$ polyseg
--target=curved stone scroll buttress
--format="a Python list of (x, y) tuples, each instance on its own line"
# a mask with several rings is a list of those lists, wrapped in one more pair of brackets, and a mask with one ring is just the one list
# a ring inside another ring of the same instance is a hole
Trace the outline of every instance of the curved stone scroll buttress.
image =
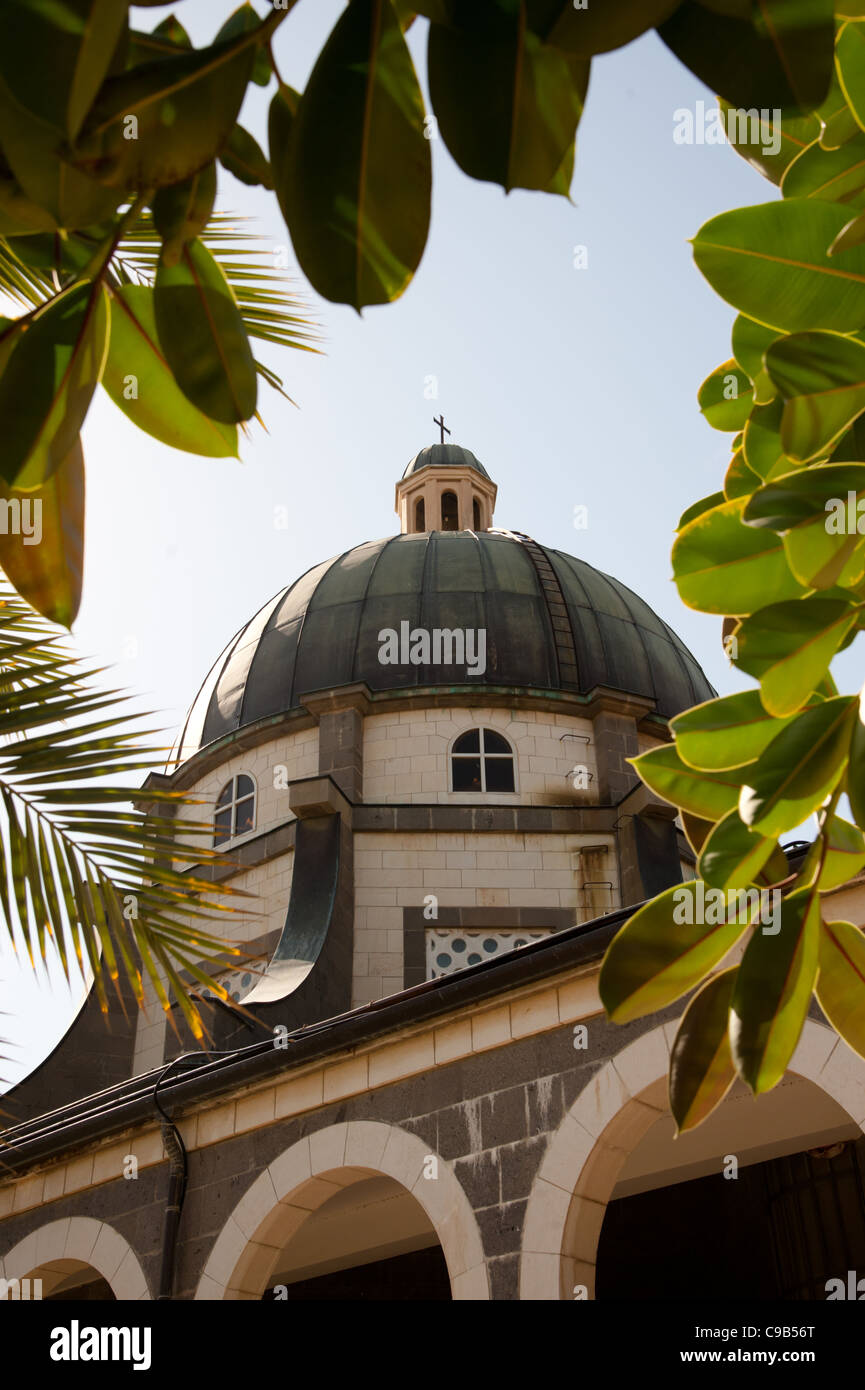
[(240, 1003), (254, 1017), (250, 1020), (236, 1008), (202, 1001), (215, 1048), (241, 1046), (257, 1041), (280, 1025), (292, 1029), (347, 1011), (351, 1005), (353, 934), (353, 842), (350, 804), (330, 777), (315, 777), (294, 784), (290, 790), (290, 807), (297, 816), (293, 874), (285, 922), (271, 960), (249, 994)]

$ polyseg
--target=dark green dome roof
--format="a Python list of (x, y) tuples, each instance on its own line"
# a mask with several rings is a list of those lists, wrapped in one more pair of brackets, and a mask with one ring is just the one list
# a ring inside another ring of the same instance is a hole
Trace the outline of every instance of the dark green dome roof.
[(409, 463), (404, 471), (403, 479), (428, 466), (443, 467), (471, 467), (484, 477), (489, 479), (489, 475), (484, 467), (470, 450), (455, 444), (441, 443), (423, 447)]
[[(502, 686), (588, 694), (598, 685), (652, 699), (659, 714), (669, 717), (716, 694), (698, 665), (675, 633), (632, 590), (580, 560), (509, 532), (435, 532), (370, 541), (315, 567), (277, 595), (233, 638), (210, 672), (189, 713), (176, 751), (180, 760), (234, 730), (301, 706), (305, 694), (364, 681), (372, 691), (426, 687)], [(465, 666), (382, 665), (379, 632), (407, 621), (415, 629), (486, 629), (486, 669), (482, 675), (469, 675)]]

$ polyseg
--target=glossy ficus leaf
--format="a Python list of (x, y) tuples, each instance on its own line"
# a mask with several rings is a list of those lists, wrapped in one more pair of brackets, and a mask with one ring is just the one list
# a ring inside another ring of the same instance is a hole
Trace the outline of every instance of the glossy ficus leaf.
[(422, 256), (428, 232), (431, 190), (430, 140), (425, 139), (423, 101), (409, 51), (389, 0), (354, 0), (342, 14), (317, 61), (295, 114), (270, 107), (270, 156), (279, 199), (300, 265), (317, 291), (330, 300), (360, 307), (393, 301), (405, 290)]
[(750, 469), (762, 479), (768, 479), (777, 475), (791, 472), (796, 466), (784, 452), (780, 436), (780, 429), (783, 412), (783, 403), (779, 397), (767, 403), (755, 405), (743, 432), (743, 454)]
[[(621, 47), (668, 18), (681, 0), (619, 0), (614, 4), (589, 4), (578, 7), (570, 0), (524, 0), (527, 24), (536, 35), (547, 43), (575, 55), (586, 58)], [(477, 0), (461, 0), (464, 7), (475, 4)]]
[(850, 881), (865, 867), (865, 835), (861, 829), (836, 814), (831, 817), (827, 825), (823, 827), (821, 838), (814, 843), (802, 871), (804, 881), (809, 881), (811, 874), (819, 870), (817, 885), (820, 892), (825, 893)]
[(865, 685), (859, 698), (857, 713), (854, 721), (850, 747), (850, 757), (847, 781), (847, 793), (856, 824), (865, 831)]
[(253, 41), (242, 35), (200, 50), (182, 51), (107, 80), (68, 158), (77, 168), (114, 190), (145, 189), (180, 183), (214, 159), (231, 133), (249, 81), (255, 55)]
[(859, 614), (849, 597), (810, 596), (800, 600), (768, 606), (745, 618), (737, 631), (737, 666), (761, 680), (761, 703), (770, 714), (779, 718), (792, 716), (819, 687), (833, 658), (857, 623)]
[(813, 114), (819, 118), (821, 125), (819, 140), (820, 145), (827, 150), (837, 149), (859, 133), (860, 128), (846, 101), (838, 76), (837, 65), (826, 99)]
[(248, 185), (260, 185), (271, 190), (274, 186), (273, 177), (269, 162), (254, 137), (240, 125), (236, 124), (219, 156), (221, 164), (240, 181)]
[(752, 8), (750, 17), (718, 12), (719, 6), (708, 7), (694, 0), (686, 0), (658, 30), (662, 39), (693, 73), (736, 108), (776, 108), (807, 112), (820, 104), (828, 94), (833, 72), (834, 40), (834, 14), (832, 0), (812, 0), (807, 4), (790, 4), (788, 0), (763, 0)]
[[(115, 193), (105, 188), (58, 156), (59, 135), (56, 129), (32, 116), (15, 103), (8, 91), (0, 80), (0, 162), (7, 166), (13, 183), (5, 189), (11, 216), (22, 216), (25, 224), (32, 221), (32, 207), (42, 209), (42, 218), (58, 227), (68, 229), (84, 228), (102, 222), (113, 215), (117, 201)], [(45, 228), (43, 220), (41, 225), (27, 228), (35, 231)], [(22, 205), (19, 200), (21, 194), (27, 201)]]
[(156, 326), (154, 292), (150, 287), (129, 285), (112, 290), (110, 344), (102, 381), (110, 397), (135, 425), (171, 447), (210, 457), (238, 457), (237, 426), (212, 419), (196, 407), (179, 388), (160, 344)]
[(744, 449), (740, 446), (733, 454), (724, 479), (724, 500), (731, 500), (742, 497), (749, 497), (760, 485), (762, 481), (760, 477), (751, 470), (745, 458)]
[(698, 860), (698, 876), (711, 886), (725, 890), (729, 888), (747, 888), (756, 881), (761, 871), (771, 858), (777, 843), (774, 838), (761, 835), (744, 824), (735, 808), (715, 826), (704, 844)]
[(703, 225), (693, 242), (694, 257), (699, 269), (720, 296), (750, 318), (781, 331), (792, 332), (819, 329), (851, 333), (865, 324), (865, 247), (858, 246), (830, 257), (827, 250), (849, 219), (849, 212), (839, 205), (815, 199), (790, 199), (724, 212)]
[[(767, 712), (756, 690), (747, 690), (702, 703), (672, 719), (671, 726), (681, 758), (693, 767), (709, 771), (725, 771), (755, 761), (785, 724)], [(741, 626), (736, 635), (741, 644)]]
[(69, 453), (40, 488), (26, 492), (16, 491), (0, 481), (0, 503), (5, 509), (18, 508), (12, 514), (17, 524), (0, 533), (0, 568), (22, 596), (41, 614), (53, 622), (70, 627), (78, 612), (81, 598), (83, 570), (85, 482), (83, 452), (78, 438)]
[(830, 1024), (851, 1048), (861, 1056), (865, 1056), (865, 1011), (861, 1005), (865, 991), (865, 938), (860, 927), (844, 920), (821, 923), (819, 946), (819, 973), (816, 989), (817, 1000)]
[(684, 810), (680, 814), (686, 839), (693, 850), (698, 855), (715, 822), (695, 816)]
[(683, 1016), (671, 1050), (669, 1081), (670, 1106), (679, 1134), (696, 1127), (720, 1104), (736, 1078), (728, 1034), (729, 1011), (736, 974), (736, 966), (714, 975), (691, 1000)]
[[(261, 19), (251, 4), (245, 3), (233, 12), (221, 27), (215, 36), (214, 43), (226, 41), (253, 30), (260, 29)], [(250, 79), (259, 86), (267, 86), (273, 73), (266, 43), (260, 43), (255, 50), (255, 57)]]
[(0, 475), (11, 487), (39, 488), (73, 451), (104, 363), (108, 336), (107, 298), (105, 291), (86, 281), (63, 291), (36, 313), (25, 331), (20, 334), (0, 374), (0, 416), (4, 428), (3, 448), (0, 457)]
[[(717, 914), (701, 910), (704, 885), (691, 881), (671, 888), (639, 908), (620, 930), (608, 948), (599, 977), (600, 997), (610, 1020), (625, 1023), (667, 1007), (701, 981), (723, 958), (747, 928), (747, 921), (726, 921), (724, 912)], [(711, 924), (697, 919), (712, 916)]]
[(816, 114), (801, 116), (786, 116), (780, 121), (776, 120), (774, 112), (764, 107), (760, 110), (743, 110), (722, 99), (720, 105), (728, 140), (735, 150), (765, 177), (775, 184), (779, 183), (787, 167), (800, 152), (819, 137), (821, 129), (820, 122)]
[(722, 504), (726, 500), (724, 492), (717, 492), (706, 497), (693, 504), (682, 514), (677, 525), (677, 531), (681, 531), (696, 517)]
[(179, 388), (190, 401), (213, 420), (233, 425), (250, 418), (255, 411), (257, 391), (256, 368), (242, 319), (230, 287), (217, 261), (199, 240), (185, 246), (177, 266), (160, 265), (155, 282), (155, 316), (158, 339)]
[(9, 170), (2, 168), (2, 154), (0, 154), (0, 237), (16, 237), (55, 230), (57, 224), (51, 212), (42, 207), (27, 196)]
[(153, 199), (152, 208), (153, 223), (163, 240), (162, 261), (167, 266), (176, 265), (185, 245), (196, 238), (204, 231), (212, 214), (217, 185), (215, 163), (211, 162), (182, 182), (160, 188)]
[(453, 26), (431, 25), (428, 54), (430, 95), (442, 138), (459, 166), (471, 177), (500, 184), (507, 191), (516, 188), (548, 190), (572, 149), (588, 86), (589, 63), (545, 42), (524, 25), (520, 5), (500, 5), (494, 0), (479, 0), (459, 7), (459, 22)]
[(806, 1017), (817, 974), (820, 926), (819, 894), (811, 888), (792, 893), (781, 902), (780, 923), (755, 928), (739, 966), (731, 1000), (730, 1037), (733, 1058), (737, 1070), (756, 1095), (772, 1089), (783, 1077), (797, 1044)]
[(768, 530), (745, 525), (742, 518), (747, 499), (739, 498), (723, 504), (694, 518), (677, 536), (672, 553), (675, 580), (681, 598), (690, 607), (724, 616), (747, 614), (766, 603), (796, 597), (802, 592), (802, 587), (789, 571), (781, 538)]
[(643, 781), (656, 795), (698, 817), (714, 822), (722, 818), (737, 804), (743, 779), (748, 769), (713, 771), (696, 770), (683, 761), (674, 745), (662, 745), (629, 760)]
[(4, 0), (0, 7), (0, 77), (17, 103), (33, 116), (73, 139), (108, 71), (126, 22), (128, 6), (123, 0)]
[(739, 314), (734, 322), (732, 333), (732, 349), (735, 360), (758, 389), (755, 392), (755, 402), (765, 404), (774, 396), (775, 392), (765, 370), (764, 355), (768, 347), (778, 335), (775, 330), (758, 323), (744, 315)]
[(700, 410), (710, 425), (719, 430), (734, 432), (743, 429), (748, 418), (753, 401), (751, 381), (732, 359), (717, 367), (702, 384), (697, 394)]
[(800, 824), (820, 806), (837, 785), (846, 770), (856, 702), (844, 696), (826, 700), (800, 713), (776, 737), (748, 770), (739, 801), (739, 813), (745, 824), (765, 835), (778, 836)]
[(865, 214), (859, 214), (850, 219), (838, 234), (830, 245), (828, 254), (832, 256), (839, 252), (861, 245), (865, 239)]
[(853, 421), (865, 408), (865, 343), (826, 332), (804, 332), (777, 338), (766, 350), (766, 368), (784, 402), (780, 433), (782, 445), (787, 455), (797, 461), (807, 462), (826, 456)]
[(814, 198), (843, 204), (851, 209), (865, 207), (865, 135), (858, 131), (856, 136), (836, 149), (826, 150), (818, 141), (803, 150), (787, 168), (781, 182), (781, 190), (784, 198)]
[(850, 492), (857, 496), (865, 491), (865, 463), (845, 463), (841, 464), (824, 464), (780, 475), (757, 490), (744, 510), (744, 519), (752, 527), (783, 531), (816, 517), (824, 521), (834, 511), (833, 507), (826, 505), (836, 499), (843, 499), (846, 504)]

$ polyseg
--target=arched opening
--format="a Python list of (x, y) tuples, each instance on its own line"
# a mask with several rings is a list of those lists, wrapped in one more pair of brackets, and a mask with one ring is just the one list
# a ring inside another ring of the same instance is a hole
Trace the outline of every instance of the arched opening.
[(479, 500), (475, 495), (472, 502), (473, 524), (473, 528), (476, 532), (482, 530), (481, 509)]
[(418, 1201), (400, 1184), (390, 1177), (370, 1175), (337, 1190), (314, 1212), (281, 1251), (264, 1299), (295, 1301), (417, 1301), (448, 1301), (452, 1298), (446, 1261), (434, 1227)]
[(441, 497), (441, 530), (446, 531), (459, 531), (458, 501), (456, 494), (451, 491), (444, 491)]
[(515, 788), (514, 761), (513, 749), (506, 738), (494, 730), (474, 728), (459, 736), (453, 744), (451, 760), (451, 787), (454, 792), (469, 791), (484, 793), (491, 792), (513, 792)]
[[(525, 1216), (520, 1291), (521, 1299), (708, 1297), (717, 1292), (719, 1264), (727, 1269), (723, 1297), (744, 1297), (740, 1266), (760, 1260), (756, 1298), (813, 1298), (822, 1278), (842, 1278), (854, 1264), (825, 1272), (838, 1258), (857, 1256), (865, 1269), (865, 1169), (861, 1138), (865, 1124), (865, 1068), (829, 1028), (808, 1019), (784, 1080), (756, 1102), (747, 1089), (734, 1084), (724, 1102), (703, 1125), (676, 1138), (667, 1102), (667, 1069), (677, 1023), (668, 1023), (635, 1039), (590, 1077), (551, 1140), (532, 1187)], [(763, 1242), (758, 1256), (752, 1213), (767, 1201), (777, 1209), (769, 1218), (771, 1243)], [(836, 1206), (831, 1249), (816, 1257), (827, 1203)], [(676, 1240), (681, 1269), (668, 1275), (664, 1263)], [(721, 1190), (727, 1217), (716, 1221), (712, 1208)], [(748, 1169), (781, 1160), (773, 1170), (744, 1177)], [(704, 1178), (715, 1179), (710, 1191), (697, 1186)], [(642, 1211), (623, 1205), (642, 1198)], [(688, 1206), (684, 1220), (676, 1204)]]
[(425, 532), (425, 501), (422, 496), (415, 502), (415, 532)]
[[(311, 1299), (416, 1297), (489, 1300), (489, 1282), (480, 1233), (469, 1201), (453, 1170), (417, 1136), (390, 1124), (368, 1121), (350, 1121), (327, 1126), (292, 1144), (259, 1175), (241, 1198), (213, 1246), (197, 1287), (196, 1299)], [(400, 1289), (410, 1265), (415, 1290)], [(445, 1262), (448, 1290), (443, 1283), (441, 1261)]]
[(217, 799), (214, 818), (214, 847), (226, 844), (235, 838), (252, 830), (255, 826), (255, 784), (251, 776), (241, 773), (231, 779), (222, 789)]
[(73, 1217), (52, 1221), (34, 1230), (0, 1258), (0, 1298), (64, 1301), (137, 1301), (151, 1296), (143, 1271), (134, 1250), (120, 1233), (107, 1223), (88, 1217)]
[(39, 1294), (41, 1301), (116, 1301), (116, 1295), (107, 1279), (84, 1260), (60, 1259), (36, 1267), (25, 1280), (18, 1280), (19, 1290), (7, 1289), (7, 1297), (26, 1297), (28, 1291), (24, 1285), (29, 1284), (29, 1297), (33, 1300)]

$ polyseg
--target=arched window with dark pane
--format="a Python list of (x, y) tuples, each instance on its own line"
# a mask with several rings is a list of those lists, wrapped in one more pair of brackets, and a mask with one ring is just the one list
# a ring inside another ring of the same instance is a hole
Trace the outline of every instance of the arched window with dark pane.
[(459, 531), (458, 503), (456, 494), (450, 491), (444, 491), (441, 498), (441, 530), (446, 531)]
[(418, 532), (425, 532), (425, 502), (423, 496), (416, 501), (415, 508), (415, 530)]
[(451, 760), (453, 791), (498, 792), (514, 792), (515, 786), (513, 750), (507, 740), (493, 729), (472, 729), (457, 738), (453, 746)]
[(473, 528), (476, 532), (482, 530), (481, 519), (481, 510), (479, 501), (477, 497), (473, 497), (472, 509), (473, 515)]
[(224, 786), (217, 799), (214, 820), (214, 848), (254, 829), (255, 824), (255, 785), (253, 780), (248, 774), (238, 774)]

